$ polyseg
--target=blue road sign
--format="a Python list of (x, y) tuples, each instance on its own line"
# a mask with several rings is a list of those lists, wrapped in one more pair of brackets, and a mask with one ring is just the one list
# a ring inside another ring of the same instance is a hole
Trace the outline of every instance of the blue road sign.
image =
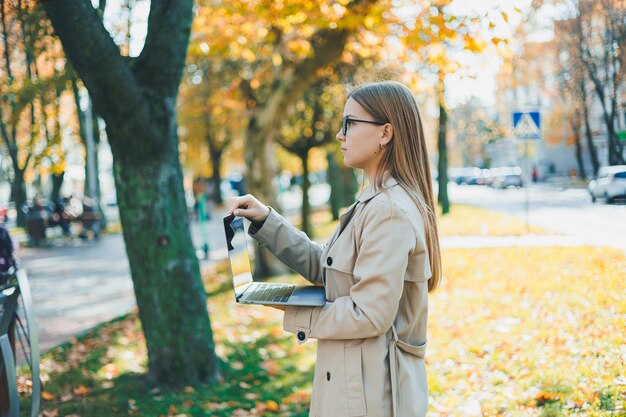
[(541, 139), (542, 137), (540, 118), (540, 112), (513, 112), (513, 126), (515, 135), (520, 139)]

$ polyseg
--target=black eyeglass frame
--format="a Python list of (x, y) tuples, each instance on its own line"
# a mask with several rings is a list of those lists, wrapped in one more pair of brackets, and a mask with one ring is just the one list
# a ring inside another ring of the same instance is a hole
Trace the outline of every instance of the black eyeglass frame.
[(341, 129), (343, 136), (346, 136), (347, 134), (348, 127), (348, 123), (354, 122), (371, 123), (369, 124), (384, 125), (388, 123), (386, 122), (381, 122), (377, 121), (365, 120), (350, 118), (349, 116), (345, 116), (342, 120), (342, 125)]

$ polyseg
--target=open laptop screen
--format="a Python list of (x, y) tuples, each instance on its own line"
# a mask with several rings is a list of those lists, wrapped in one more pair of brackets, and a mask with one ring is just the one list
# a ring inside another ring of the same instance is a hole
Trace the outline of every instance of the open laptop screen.
[(253, 282), (252, 273), (252, 266), (248, 248), (248, 241), (244, 227), (244, 222), (242, 217), (236, 217), (232, 214), (223, 218), (224, 224), (225, 234), (234, 288), (236, 297), (238, 297), (244, 292), (248, 285)]

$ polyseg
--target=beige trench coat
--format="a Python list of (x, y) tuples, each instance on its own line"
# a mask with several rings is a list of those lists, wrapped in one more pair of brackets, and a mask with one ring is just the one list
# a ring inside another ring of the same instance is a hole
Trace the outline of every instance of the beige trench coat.
[(310, 240), (273, 210), (260, 228), (251, 228), (250, 233), (260, 244), (268, 248), (284, 263), (314, 284), (325, 286), (327, 302), (323, 307), (287, 307), (284, 316), (284, 329), (297, 335), (299, 344), (310, 338), (318, 339), (317, 357), (311, 402), (310, 416), (325, 417), (360, 416), (383, 417), (424, 417), (428, 407), (428, 390), (424, 359), (426, 343), (428, 280), (431, 276), (422, 217), (409, 196), (392, 177), (384, 185), (383, 191), (375, 191), (371, 185), (362, 192), (357, 202), (340, 217), (340, 223), (327, 244), (323, 246)]

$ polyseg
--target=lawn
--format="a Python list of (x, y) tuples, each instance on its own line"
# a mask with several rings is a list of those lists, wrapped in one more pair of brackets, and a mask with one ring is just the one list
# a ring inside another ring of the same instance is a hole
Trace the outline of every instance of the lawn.
[[(431, 398), (430, 416), (625, 416), (626, 382), (626, 296), (624, 292), (626, 257), (623, 251), (586, 247), (576, 248), (519, 248), (447, 250), (443, 252), (445, 278), (442, 287), (430, 297), (428, 369)], [(314, 342), (298, 346), (294, 337), (281, 331), (281, 312), (263, 307), (235, 305), (230, 292), (223, 292), (224, 262), (206, 266), (203, 272), (210, 297), (208, 301), (219, 356), (222, 360), (223, 380), (220, 384), (168, 390), (147, 385), (142, 375), (146, 366), (146, 351), (135, 313), (103, 325), (81, 338), (51, 351), (42, 358), (42, 371), (46, 390), (43, 416), (103, 417), (124, 416), (306, 416), (314, 362)], [(22, 381), (20, 388), (28, 390), (27, 381)], [(27, 416), (24, 403), (22, 415)]]
[[(532, 234), (538, 235), (549, 233), (544, 229), (537, 226), (531, 226), (527, 228), (524, 222), (518, 218), (507, 214), (468, 205), (452, 205), (450, 213), (444, 216), (438, 211), (438, 221), (439, 235), (443, 237), (452, 236), (516, 236)], [(328, 211), (321, 211), (311, 214), (311, 221), (316, 237), (330, 236), (337, 222), (332, 220), (331, 215)], [(290, 219), (295, 224), (300, 224), (300, 216)]]

